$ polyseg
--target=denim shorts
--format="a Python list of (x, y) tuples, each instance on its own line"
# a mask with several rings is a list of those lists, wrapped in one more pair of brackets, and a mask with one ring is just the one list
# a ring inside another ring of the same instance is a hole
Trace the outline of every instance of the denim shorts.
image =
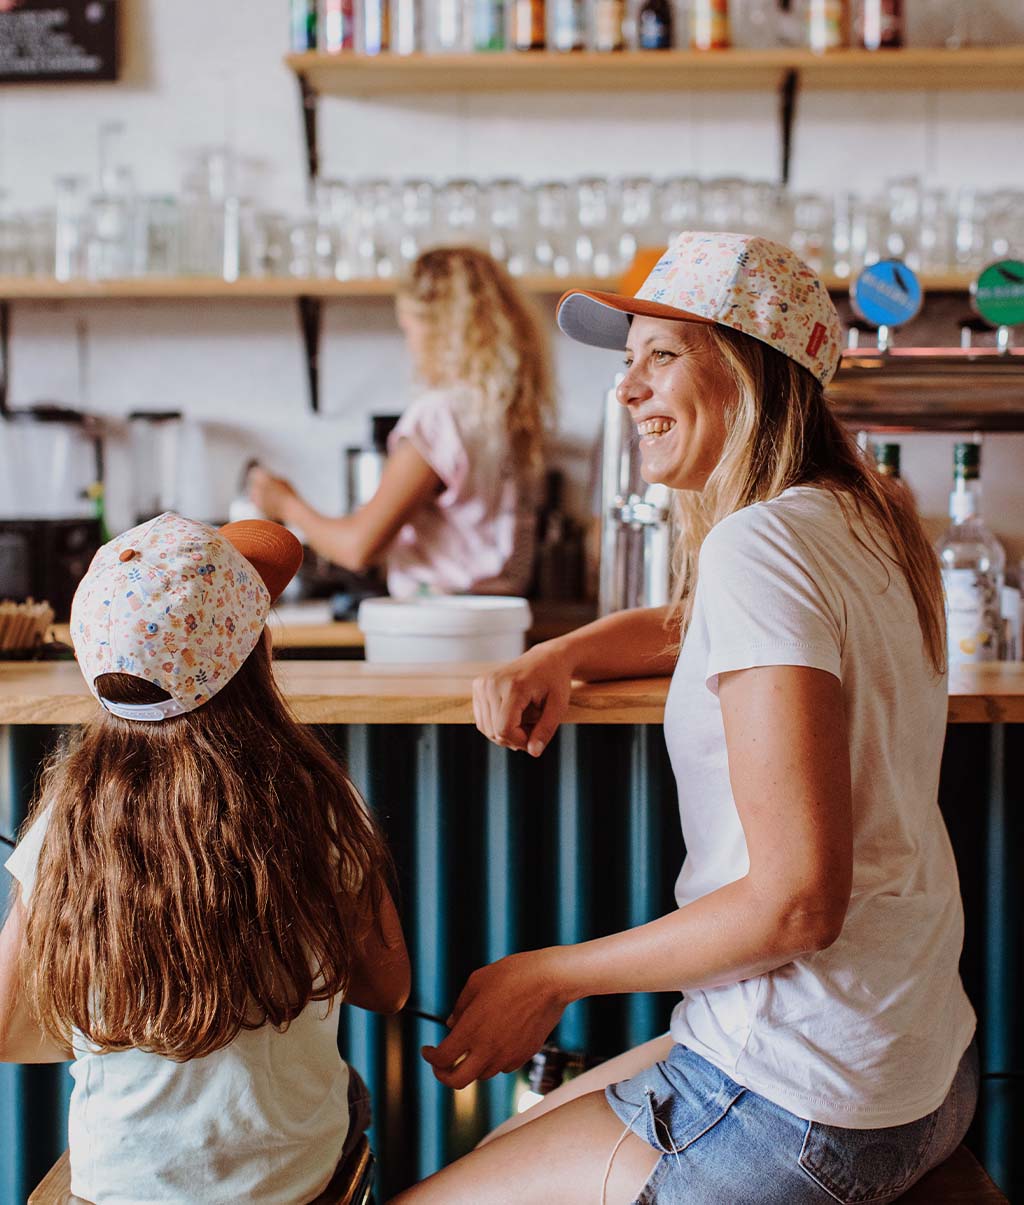
[(871, 1130), (841, 1128), (802, 1119), (737, 1083), (685, 1046), (676, 1044), (665, 1061), (606, 1089), (606, 1099), (624, 1124), (662, 1154), (634, 1205), (835, 1205), (883, 1205), (894, 1200), (959, 1146), (974, 1114), (979, 1082), (977, 1047), (973, 1042), (963, 1056), (947, 1099), (935, 1112), (909, 1124)]

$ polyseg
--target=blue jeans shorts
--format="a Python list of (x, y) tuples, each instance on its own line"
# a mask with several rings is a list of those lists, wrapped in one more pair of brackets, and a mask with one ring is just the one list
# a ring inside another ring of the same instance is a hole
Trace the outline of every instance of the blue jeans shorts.
[(873, 1130), (840, 1128), (802, 1119), (737, 1083), (685, 1046), (676, 1044), (665, 1061), (606, 1089), (606, 1098), (621, 1122), (662, 1154), (634, 1205), (836, 1205), (883, 1205), (894, 1200), (925, 1173), (948, 1157), (963, 1139), (975, 1111), (979, 1080), (977, 1048), (973, 1042), (963, 1056), (947, 1099), (935, 1112), (908, 1124)]

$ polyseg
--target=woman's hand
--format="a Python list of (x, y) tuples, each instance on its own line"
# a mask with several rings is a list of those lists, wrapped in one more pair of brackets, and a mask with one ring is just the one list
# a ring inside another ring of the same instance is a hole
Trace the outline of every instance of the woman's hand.
[(286, 518), (285, 511), (290, 501), (297, 497), (296, 491), (286, 479), (273, 476), (260, 466), (256, 465), (250, 469), (247, 479), (249, 497), (258, 508), (271, 519), (282, 521)]
[(475, 679), (472, 686), (474, 717), (477, 728), (494, 743), (538, 757), (547, 745), (567, 713), (572, 683), (572, 667), (570, 659), (557, 641), (549, 641), (534, 648), (515, 660), (488, 674)]
[(449, 1019), (450, 1033), (437, 1047), (423, 1047), (422, 1055), (432, 1066), (437, 1079), (451, 1088), (463, 1088), (474, 1081), (517, 1070), (541, 1048), (572, 999), (558, 977), (559, 949), (555, 947), (511, 955), (472, 973), (466, 984)]

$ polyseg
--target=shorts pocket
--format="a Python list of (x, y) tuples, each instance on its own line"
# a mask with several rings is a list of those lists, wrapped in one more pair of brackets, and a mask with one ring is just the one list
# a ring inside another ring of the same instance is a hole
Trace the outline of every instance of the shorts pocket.
[(696, 1106), (693, 1101), (684, 1099), (671, 1087), (661, 1093), (650, 1086), (645, 1089), (645, 1137), (648, 1144), (665, 1154), (679, 1154), (714, 1127), (728, 1112), (732, 1105), (745, 1091), (737, 1085), (733, 1085), (734, 1091), (722, 1089)]
[(868, 1205), (872, 1202), (886, 1202), (897, 1196), (919, 1173), (932, 1141), (938, 1120), (938, 1110), (912, 1123), (875, 1130), (853, 1130), (809, 1121), (799, 1161), (803, 1170), (842, 1205)]

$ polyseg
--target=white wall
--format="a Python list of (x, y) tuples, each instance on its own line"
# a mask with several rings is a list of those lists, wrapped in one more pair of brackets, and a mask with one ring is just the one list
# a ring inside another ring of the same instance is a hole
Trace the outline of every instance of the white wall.
[[(409, 394), (408, 373), (388, 302), (369, 300), (326, 304), (321, 362), (323, 416), (309, 414), (298, 318), (290, 303), (15, 304), (13, 311), (11, 402), (16, 405), (47, 399), (119, 415), (133, 408), (177, 407), (205, 425), (205, 453), (192, 446), (194, 495), (181, 505), (212, 517), (225, 514), (242, 463), (254, 452), (297, 480), (315, 503), (329, 510), (340, 506), (340, 449), (365, 437), (368, 413), (400, 411)], [(304, 202), (304, 157), (296, 82), (285, 66), (287, 0), (126, 0), (125, 76), (117, 85), (0, 87), (0, 185), (16, 209), (50, 204), (56, 174), (95, 171), (96, 129), (113, 118), (126, 124), (125, 150), (144, 192), (176, 191), (184, 150), (228, 141), (253, 163), (261, 200), (296, 211)], [(322, 171), (334, 176), (518, 176), (528, 180), (584, 174), (734, 174), (774, 179), (779, 169), (775, 98), (772, 94), (677, 94), (431, 97), (367, 101), (326, 99), (321, 106)], [(887, 177), (917, 172), (933, 186), (1024, 187), (1024, 90), (1012, 93), (809, 94), (799, 99), (792, 184), (799, 190), (877, 189)], [(573, 346), (551, 324), (561, 391), (561, 458), (574, 477), (579, 508), (601, 401), (617, 356)], [(995, 436), (985, 443), (986, 507), (1016, 557), (1024, 548), (1024, 436)], [(953, 440), (943, 436), (904, 437), (905, 472), (936, 525), (942, 525)], [(110, 459), (112, 519), (123, 527), (130, 517), (127, 455), (115, 441)], [(1006, 30), (1024, 21), (1019, 0), (999, 0)]]

